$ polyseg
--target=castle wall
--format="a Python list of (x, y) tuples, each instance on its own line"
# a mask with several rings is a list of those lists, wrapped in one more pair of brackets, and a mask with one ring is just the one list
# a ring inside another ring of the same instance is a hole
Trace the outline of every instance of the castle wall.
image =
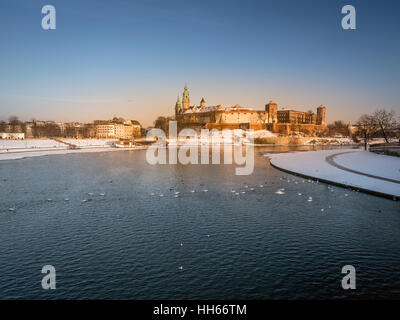
[(250, 124), (230, 123), (223, 124), (215, 123), (207, 123), (205, 128), (210, 130), (214, 129), (219, 130), (229, 129), (228, 130), (240, 129), (247, 130), (245, 129), (256, 130), (262, 130), (266, 129), (266, 124), (258, 123), (260, 124)]
[(222, 111), (218, 112), (217, 110), (218, 116), (215, 118), (219, 119), (219, 123), (223, 124), (226, 123), (252, 123), (250, 124), (259, 123), (265, 123), (266, 119), (267, 119), (267, 115), (265, 111), (256, 111), (248, 110), (250, 111), (245, 110), (241, 111), (242, 110), (234, 110), (230, 111)]
[(327, 131), (328, 127), (327, 126), (312, 124), (305, 124), (283, 123), (272, 123), (274, 124), (269, 124), (267, 125), (267, 129), (275, 133), (283, 134), (288, 135), (292, 133), (293, 132), (301, 132), (310, 135), (314, 136), (319, 132)]

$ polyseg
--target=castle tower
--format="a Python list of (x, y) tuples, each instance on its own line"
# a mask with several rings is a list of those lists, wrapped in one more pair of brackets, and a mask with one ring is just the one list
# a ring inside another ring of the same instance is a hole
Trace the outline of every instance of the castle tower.
[(326, 107), (322, 105), (317, 108), (317, 113), (316, 122), (319, 126), (320, 125), (326, 126)]
[(175, 113), (176, 115), (180, 113), (182, 111), (182, 107), (179, 97), (179, 95), (178, 95), (175, 107)]
[(184, 89), (182, 102), (183, 108), (183, 110), (189, 109), (190, 108), (190, 104), (189, 93), (187, 85), (185, 85)]
[(206, 104), (205, 106), (205, 101), (203, 97), (200, 103), (200, 108), (205, 108)]
[(278, 107), (277, 104), (272, 101), (269, 102), (269, 103), (265, 105), (265, 110), (267, 113), (267, 123), (276, 123), (278, 122), (277, 115), (277, 111)]

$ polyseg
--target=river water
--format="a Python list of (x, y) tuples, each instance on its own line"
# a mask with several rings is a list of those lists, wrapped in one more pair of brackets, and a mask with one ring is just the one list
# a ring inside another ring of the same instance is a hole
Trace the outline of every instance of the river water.
[[(48, 156), (0, 163), (0, 299), (273, 299), (378, 298), (400, 298), (400, 205), (396, 202), (292, 176), (272, 168), (262, 153), (288, 150), (272, 148), (256, 148), (255, 169), (251, 176), (238, 176), (234, 174), (235, 165), (148, 165), (145, 158), (146, 150)], [(343, 290), (341, 285), (343, 265), (352, 265), (356, 268), (357, 290)], [(43, 265), (54, 265), (57, 274), (56, 290), (42, 290)]]

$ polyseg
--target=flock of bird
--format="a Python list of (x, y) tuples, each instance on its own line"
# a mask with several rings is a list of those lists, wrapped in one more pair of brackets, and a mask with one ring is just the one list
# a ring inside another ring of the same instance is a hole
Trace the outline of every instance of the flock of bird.
[[(87, 195), (91, 197), (96, 195), (102, 197), (103, 197), (107, 194), (103, 193), (100, 193), (96, 194), (92, 192), (87, 193)], [(81, 203), (85, 203), (86, 202), (91, 201), (91, 198), (85, 199), (87, 198), (80, 200)], [(10, 211), (14, 211), (16, 210), (16, 206), (14, 204), (14, 206), (9, 208), (8, 210)], [(63, 202), (69, 202), (70, 200), (70, 198), (64, 198)], [(51, 202), (55, 201), (51, 198), (46, 199), (47, 202)]]
[[(258, 190), (262, 189), (268, 185), (260, 184), (257, 186), (250, 186), (246, 184), (238, 188), (227, 190), (229, 192), (233, 195), (236, 196), (242, 195), (247, 193), (255, 192), (258, 188)], [(293, 183), (296, 185), (302, 183), (318, 184), (320, 182), (317, 180), (315, 181), (310, 179), (298, 180), (294, 178), (281, 177), (280, 179), (282, 182)], [(80, 200), (81, 203), (85, 203), (91, 200), (93, 196), (105, 197), (106, 193), (97, 193), (89, 192), (86, 194), (90, 197)], [(172, 191), (173, 198), (177, 198), (182, 197), (181, 191), (175, 191), (174, 187), (169, 189)], [(188, 193), (192, 194), (197, 193), (206, 193), (210, 190), (206, 189), (197, 190), (191, 189)], [(278, 188), (275, 192), (275, 194), (280, 195), (286, 194), (287, 190), (284, 188)], [(164, 197), (164, 193), (157, 193), (153, 192), (149, 194), (152, 197)], [(313, 202), (313, 196), (306, 196), (306, 202)], [(328, 185), (328, 190), (333, 193), (335, 190), (333, 187)], [(9, 211), (16, 211), (16, 207), (14, 206), (9, 208)], [(297, 191), (297, 196), (303, 196), (303, 193)], [(183, 272), (183, 266), (179, 266), (178, 269)], [(47, 202), (51, 202), (54, 200), (48, 197)], [(71, 200), (68, 198), (64, 198), (65, 203)], [(346, 192), (343, 197), (347, 197), (350, 195)], [(320, 211), (324, 212), (326, 208), (321, 208)], [(183, 247), (183, 242), (181, 242), (179, 247)], [(210, 239), (210, 233), (206, 236)], [(331, 204), (327, 207), (331, 209)]]

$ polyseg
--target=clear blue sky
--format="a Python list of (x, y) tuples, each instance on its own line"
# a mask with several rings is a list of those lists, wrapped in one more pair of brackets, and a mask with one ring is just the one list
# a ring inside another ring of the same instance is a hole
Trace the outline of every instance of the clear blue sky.
[[(260, 109), (270, 100), (276, 101), (279, 107), (290, 107), (302, 110), (314, 109), (321, 104), (326, 104), (328, 121), (339, 119), (354, 121), (362, 113), (370, 112), (378, 107), (399, 110), (400, 92), (400, 1), (345, 0), (296, 0), (290, 1), (218, 0), (141, 0), (88, 1), (66, 0), (0, 0), (0, 119), (6, 119), (11, 115), (16, 115), (25, 120), (32, 118), (62, 121), (91, 121), (116, 115), (138, 120), (149, 126), (157, 116), (172, 114), (177, 95), (182, 93), (186, 81), (189, 87), (192, 103), (198, 104), (203, 95), (209, 105), (221, 104), (225, 106), (238, 104)], [(50, 3), (56, 7), (57, 30), (45, 31), (41, 28), (41, 7)], [(341, 26), (341, 7), (347, 4), (355, 5), (357, 15), (357, 30), (343, 30)]]

